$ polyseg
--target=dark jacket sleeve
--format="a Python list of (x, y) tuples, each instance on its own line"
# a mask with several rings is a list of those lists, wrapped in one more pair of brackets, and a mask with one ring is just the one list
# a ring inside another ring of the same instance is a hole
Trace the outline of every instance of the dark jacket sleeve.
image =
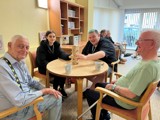
[(87, 55), (90, 53), (91, 53), (91, 49), (90, 49), (92, 46), (90, 42), (88, 41), (84, 48), (83, 47), (82, 54)]
[(47, 62), (46, 50), (47, 49), (45, 49), (40, 46), (37, 48), (37, 50), (36, 55), (37, 53), (36, 58), (36, 63), (38, 67), (40, 73), (45, 74), (46, 72), (46, 67), (49, 62), (48, 60)]
[(61, 48), (59, 43), (57, 42), (56, 41), (55, 45), (58, 55), (58, 57), (64, 60), (70, 60), (69, 56), (71, 55), (67, 53), (62, 50), (62, 48)]
[(59, 58), (66, 60), (70, 60), (69, 56), (71, 55), (69, 54), (68, 54), (65, 52), (59, 47), (59, 51), (60, 55), (59, 53)]
[(110, 40), (110, 43), (111, 41), (114, 45), (114, 42), (111, 37), (106, 37), (108, 36), (104, 37), (109, 40)]

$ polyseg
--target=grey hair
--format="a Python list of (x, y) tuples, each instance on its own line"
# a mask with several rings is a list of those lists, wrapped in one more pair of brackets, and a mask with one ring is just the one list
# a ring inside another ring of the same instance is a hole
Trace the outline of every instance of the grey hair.
[(14, 43), (15, 42), (18, 40), (23, 39), (29, 40), (27, 39), (28, 38), (22, 35), (15, 35), (11, 38), (10, 42)]
[(90, 29), (88, 33), (91, 34), (89, 33), (93, 33), (96, 32), (94, 33), (99, 34), (98, 30), (94, 29), (91, 29), (91, 31)]
[(156, 43), (157, 48), (160, 48), (160, 31), (159, 30), (151, 29), (145, 29), (147, 30), (143, 30), (142, 33), (147, 33), (149, 35), (149, 39), (153, 39)]

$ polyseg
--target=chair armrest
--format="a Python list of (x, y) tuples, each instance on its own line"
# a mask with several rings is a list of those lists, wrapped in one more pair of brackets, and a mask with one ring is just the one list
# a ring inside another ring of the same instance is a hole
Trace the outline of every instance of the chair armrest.
[(118, 60), (111, 63), (112, 66), (119, 63), (120, 62), (119, 58)]
[(119, 78), (122, 76), (120, 73), (115, 73), (114, 75)]
[(0, 119), (8, 116), (9, 115), (10, 115), (19, 111), (27, 107), (38, 103), (43, 101), (44, 100), (43, 97), (40, 97), (36, 99), (30, 103), (24, 106), (20, 107), (13, 107), (1, 112), (0, 113)]
[(105, 94), (110, 96), (125, 103), (132, 105), (136, 107), (139, 106), (140, 106), (144, 105), (138, 102), (133, 101), (124, 97), (117, 94), (107, 89), (100, 87), (96, 87), (96, 91), (99, 91), (101, 95), (102, 94)]

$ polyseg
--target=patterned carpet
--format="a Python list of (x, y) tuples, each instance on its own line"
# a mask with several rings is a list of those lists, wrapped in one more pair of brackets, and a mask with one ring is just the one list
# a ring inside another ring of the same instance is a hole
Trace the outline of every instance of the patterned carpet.
[[(62, 116), (61, 120), (76, 120), (77, 114), (77, 92), (73, 91), (75, 90), (75, 87), (73, 83), (71, 87), (72, 88), (66, 89), (66, 93), (67, 92), (69, 96), (64, 100), (62, 107), (63, 107), (62, 110)], [(160, 120), (160, 112), (159, 114), (160, 106), (160, 101), (159, 103), (160, 97), (160, 92), (159, 92), (156, 90), (151, 98), (152, 115), (152, 120)], [(136, 59), (130, 58), (132, 57), (127, 57), (127, 61), (126, 64), (119, 64), (118, 69), (119, 69), (119, 73), (123, 74), (123, 75), (127, 73), (141, 58), (140, 57)], [(91, 118), (91, 114), (90, 111), (83, 116), (83, 120), (85, 120)], [(88, 107), (88, 105), (86, 99), (84, 99), (83, 102), (83, 111), (85, 111)], [(112, 119), (113, 120), (124, 120), (124, 119), (117, 116), (113, 114), (111, 115)], [(85, 86), (85, 82), (82, 83), (84, 83), (84, 87)], [(89, 84), (91, 84), (90, 82)], [(84, 88), (85, 91), (85, 87)]]

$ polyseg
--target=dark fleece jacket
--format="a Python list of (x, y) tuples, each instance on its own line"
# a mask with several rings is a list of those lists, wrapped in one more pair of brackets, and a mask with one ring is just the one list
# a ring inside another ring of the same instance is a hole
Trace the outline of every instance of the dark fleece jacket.
[(48, 40), (42, 40), (39, 47), (37, 49), (36, 55), (37, 54), (36, 60), (36, 64), (38, 67), (39, 72), (42, 74), (46, 74), (46, 67), (49, 62), (56, 59), (60, 58), (66, 60), (70, 60), (69, 55), (70, 54), (65, 53), (60, 47), (60, 46), (59, 42), (55, 41), (53, 45), (54, 46), (49, 46), (49, 44)]

